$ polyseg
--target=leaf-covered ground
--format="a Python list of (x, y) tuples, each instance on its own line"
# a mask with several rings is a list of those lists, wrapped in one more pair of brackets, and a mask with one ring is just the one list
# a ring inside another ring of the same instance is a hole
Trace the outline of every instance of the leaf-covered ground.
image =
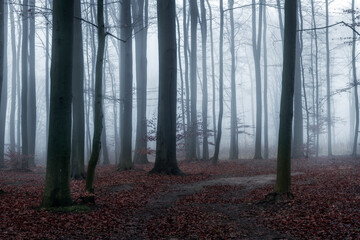
[[(295, 196), (294, 200), (273, 204), (258, 204), (257, 201), (262, 199), (271, 192), (274, 184), (272, 177), (275, 172), (275, 161), (256, 160), (225, 161), (216, 166), (206, 163), (195, 163), (181, 162), (180, 167), (186, 176), (168, 176), (147, 174), (153, 165), (137, 166), (135, 170), (124, 172), (117, 172), (115, 166), (98, 167), (95, 189), (95, 198), (96, 204), (86, 208), (80, 205), (74, 208), (72, 212), (39, 210), (44, 185), (45, 169), (37, 168), (29, 172), (21, 172), (6, 170), (0, 170), (0, 194), (0, 239), (360, 239), (360, 159), (337, 158), (329, 159), (293, 160), (293, 172), (298, 173), (292, 177), (292, 190)], [(72, 198), (80, 204), (79, 197), (84, 195), (84, 181), (71, 181)], [(265, 180), (254, 183), (254, 178)]]

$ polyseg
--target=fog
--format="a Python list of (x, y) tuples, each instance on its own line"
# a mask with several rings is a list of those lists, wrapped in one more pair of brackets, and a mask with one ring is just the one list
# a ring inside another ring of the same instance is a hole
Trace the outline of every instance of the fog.
[[(301, 1), (303, 25), (299, 30), (302, 34), (303, 43), (301, 56), (303, 73), (300, 78), (305, 81), (305, 90), (301, 87), (301, 95), (303, 119), (303, 138), (304, 152), (308, 147), (310, 156), (328, 156), (327, 111), (326, 72), (326, 50), (325, 33), (328, 28), (330, 56), (332, 153), (336, 155), (346, 155), (352, 152), (355, 123), (354, 88), (350, 87), (353, 80), (352, 60), (360, 64), (359, 34), (356, 43), (356, 59), (352, 58), (352, 43), (353, 31), (358, 29), (359, 25), (350, 27), (343, 24), (333, 25), (340, 22), (352, 24), (351, 14), (347, 10), (351, 9), (351, 0), (332, 0), (329, 5), (329, 24), (325, 19), (325, 1), (317, 1), (313, 2), (317, 29), (314, 29), (314, 21), (310, 1)], [(234, 14), (236, 105), (238, 124), (238, 142), (239, 158), (253, 158), (255, 149), (256, 115), (256, 98), (255, 67), (252, 44), (252, 1), (235, 1), (233, 9), (228, 9), (228, 1), (224, 1), (224, 8), (224, 113), (220, 151), (220, 159), (229, 159), (231, 124), (231, 45), (230, 10)], [(115, 145), (119, 136), (119, 109), (121, 100), (120, 95), (119, 66), (120, 42), (119, 1), (106, 1), (106, 31), (112, 34), (106, 36), (104, 75), (104, 116), (108, 151), (111, 163), (118, 163), (119, 147)], [(268, 124), (269, 158), (276, 157), (279, 126), (279, 115), (281, 88), (282, 60), (282, 43), (277, 2), (268, 0), (266, 4), (267, 30), (266, 42), (267, 46)], [(51, 40), (51, 11), (46, 0), (38, 0), (35, 6), (35, 57), (36, 79), (36, 139), (35, 164), (45, 165), (47, 148), (46, 115), (46, 26), (49, 26)], [(93, 118), (94, 86), (93, 81), (97, 41), (95, 15), (96, 5), (91, 1), (82, 1), (82, 18), (85, 76), (84, 86), (85, 112), (85, 162), (89, 161), (93, 129)], [(207, 69), (209, 149), (210, 158), (214, 153), (213, 120), (213, 99), (215, 99), (216, 121), (218, 117), (219, 103), (218, 85), (219, 67), (219, 5), (217, 1), (210, 0), (212, 19), (207, 8)], [(149, 20), (147, 42), (147, 119), (156, 122), (158, 99), (158, 53), (156, 7), (156, 1), (149, 0)], [(10, 117), (11, 105), (16, 106), (15, 125), (19, 122), (19, 101), (11, 102), (13, 66), (21, 77), (21, 60), (16, 67), (12, 63), (11, 41), (15, 41), (16, 46), (20, 46), (23, 18), (19, 1), (8, 1), (8, 11), (13, 11), (15, 18), (15, 40), (11, 36), (11, 20), (8, 12), (7, 45), (7, 61), (5, 69), (8, 83), (4, 85), (7, 92), (7, 104), (6, 115), (1, 116), (5, 121), (5, 152), (8, 152), (10, 141)], [(184, 78), (185, 61), (184, 56), (183, 8), (182, 1), (177, 1), (177, 17), (180, 24), (177, 44), (180, 44), (180, 54), (182, 73), (178, 61), (178, 105), (177, 110), (179, 125), (183, 124), (181, 112), (181, 74)], [(203, 92), (201, 22), (200, 16), (197, 28), (197, 109), (198, 121), (202, 122), (202, 96)], [(132, 147), (135, 148), (137, 107), (136, 83), (135, 36), (140, 33), (134, 31), (132, 39), (133, 43), (133, 108)], [(313, 126), (315, 115), (314, 91), (315, 55), (318, 61), (318, 100), (319, 122)], [(215, 96), (213, 96), (211, 57), (210, 21), (213, 29)], [(260, 60), (262, 91), (264, 97), (264, 53), (262, 40)], [(186, 158), (183, 147), (180, 143), (177, 154), (178, 161)], [(316, 129), (320, 129), (318, 154), (316, 152)], [(21, 145), (17, 127), (15, 131), (17, 151)], [(260, 5), (256, 4), (256, 21), (258, 26)], [(202, 144), (198, 145), (197, 157), (202, 158)], [(360, 1), (355, 1), (356, 15), (359, 16)], [(310, 136), (307, 140), (307, 112), (309, 112), (309, 132)], [(155, 141), (150, 140), (147, 145), (151, 149), (155, 149)], [(307, 96), (308, 109), (305, 109), (304, 91)], [(264, 131), (262, 131), (262, 153), (264, 153)], [(315, 53), (315, 36), (318, 43), (318, 54)], [(188, 23), (189, 45), (191, 35), (189, 18)], [(149, 160), (153, 161), (155, 155), (149, 154)], [(152, 125), (148, 125), (148, 132), (153, 131)], [(184, 134), (181, 127), (177, 134)], [(197, 139), (201, 143), (202, 139), (200, 134)], [(190, 96), (184, 95), (185, 102)], [(198, 0), (198, 9), (200, 15), (200, 5)]]

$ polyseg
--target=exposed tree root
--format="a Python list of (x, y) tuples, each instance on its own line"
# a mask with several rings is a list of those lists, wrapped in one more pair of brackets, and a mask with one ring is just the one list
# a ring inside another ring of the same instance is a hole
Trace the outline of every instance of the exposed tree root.
[(294, 195), (290, 192), (284, 193), (282, 193), (273, 192), (266, 195), (264, 199), (257, 202), (257, 204), (271, 204), (287, 202), (287, 201), (292, 200), (294, 199)]

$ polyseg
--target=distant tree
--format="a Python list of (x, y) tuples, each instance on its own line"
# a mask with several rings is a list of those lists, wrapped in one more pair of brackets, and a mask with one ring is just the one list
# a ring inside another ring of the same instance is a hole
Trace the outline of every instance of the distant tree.
[(73, 111), (72, 132), (72, 138), (71, 161), (71, 177), (74, 179), (85, 179), (84, 154), (85, 135), (84, 102), (84, 68), (83, 45), (82, 31), (81, 16), (81, 0), (74, 0), (74, 20), (73, 61), (72, 84), (73, 102), (72, 113)]
[(191, 101), (191, 122), (188, 127), (188, 131), (190, 135), (189, 148), (189, 154), (188, 158), (193, 159), (197, 159), (196, 155), (197, 123), (197, 67), (197, 32), (198, 14), (197, 1), (190, 0), (190, 5), (191, 27), (191, 45), (190, 68), (190, 79)]
[(133, 81), (132, 68), (132, 34), (131, 11), (131, 0), (123, 0), (121, 4), (120, 22), (121, 28), (121, 39), (126, 40), (126, 43), (121, 42), (120, 45), (121, 61), (120, 70), (120, 97), (121, 101), (120, 124), (120, 130), (121, 138), (120, 142), (121, 146), (120, 149), (120, 153), (119, 170), (127, 170), (133, 168), (132, 157), (132, 100)]
[(37, 126), (36, 118), (37, 120), (36, 113), (36, 83), (35, 64), (36, 60), (35, 51), (35, 36), (36, 32), (35, 25), (35, 0), (30, 0), (29, 5), (30, 3), (29, 14), (29, 45), (29, 65), (28, 88), (27, 113), (28, 129), (28, 146), (29, 162), (29, 166), (34, 167), (35, 165), (35, 153), (36, 131), (36, 124)]
[(285, 0), (285, 19), (284, 42), (283, 64), (282, 85), (280, 116), (280, 122), (278, 146), (277, 165), (277, 175), (274, 193), (278, 195), (286, 194), (288, 198), (292, 198), (291, 191), (291, 152), (292, 130), (293, 107), (294, 91), (295, 63), (296, 50), (297, 8), (297, 1), (289, 0)]
[(1, 1), (0, 4), (4, 5), (3, 10), (3, 14), (0, 14), (0, 16), (2, 16), (4, 23), (4, 34), (3, 39), (4, 37), (3, 56), (3, 75), (2, 86), (1, 91), (2, 91), (1, 95), (0, 112), (0, 159), (1, 157), (0, 164), (0, 168), (4, 159), (5, 143), (5, 135), (6, 117), (8, 97), (8, 93), (7, 89), (8, 85), (8, 79), (7, 75), (8, 71), (7, 64), (8, 64), (7, 51), (7, 45), (8, 27), (7, 29), (8, 23), (8, 3), (5, 3), (1, 4)]
[(134, 157), (134, 163), (141, 164), (148, 163), (147, 154), (143, 154), (143, 150), (147, 149), (147, 129), (146, 118), (147, 90), (147, 49), (148, 15), (148, 0), (133, 0), (132, 8), (133, 10), (133, 16), (134, 28), (137, 33), (135, 36), (136, 54), (136, 79), (137, 113), (136, 136), (135, 148)]
[[(358, 133), (359, 131), (359, 109), (358, 88), (358, 82), (357, 75), (356, 58), (357, 60), (356, 53), (356, 35), (355, 31), (353, 31), (352, 44), (352, 73), (354, 89), (355, 105), (355, 131), (353, 144), (353, 148), (352, 155), (355, 156), (357, 155)], [(352, 0), (352, 7), (351, 11), (352, 21), (353, 26), (357, 25), (356, 24), (355, 11), (355, 0)]]
[(230, 41), (231, 63), (231, 116), (230, 139), (230, 150), (229, 159), (238, 159), (238, 124), (237, 120), (236, 87), (236, 62), (235, 39), (235, 34), (234, 19), (233, 12), (234, 0), (229, 0), (228, 3), (228, 7), (230, 10), (230, 19), (231, 33)]
[(223, 4), (223, 0), (220, 0), (220, 33), (219, 38), (220, 36), (219, 47), (219, 111), (218, 126), (218, 130), (215, 145), (215, 150), (212, 162), (214, 165), (218, 163), (219, 158), (220, 146), (222, 130), (223, 107), (223, 43), (224, 35), (223, 37), (224, 27), (224, 15)]
[(41, 206), (47, 208), (51, 207), (66, 206), (72, 204), (70, 193), (70, 165), (71, 143), (71, 118), (72, 88), (73, 39), (73, 28), (74, 2), (70, 0), (53, 1), (52, 53), (51, 70), (51, 88), (49, 134), (47, 157), (46, 176), (44, 192)]
[(158, 27), (159, 65), (159, 86), (158, 109), (157, 135), (156, 144), (156, 155), (154, 168), (153, 168), (150, 173), (170, 174), (175, 175), (181, 174), (181, 172), (177, 165), (176, 154), (176, 120), (177, 88), (177, 66), (176, 43), (175, 6), (176, 8), (175, 0), (158, 0), (157, 3)]
[(201, 24), (202, 46), (202, 60), (203, 82), (203, 88), (202, 111), (202, 125), (203, 145), (203, 160), (206, 161), (209, 159), (208, 135), (208, 89), (207, 66), (207, 21), (205, 4), (205, 0), (201, 0), (200, 2), (201, 14)]
[(262, 133), (262, 105), (261, 74), (261, 66), (260, 62), (261, 58), (261, 51), (262, 29), (262, 21), (263, 15), (262, 11), (263, 7), (263, 0), (260, 0), (259, 13), (259, 22), (258, 33), (256, 33), (257, 29), (256, 22), (256, 11), (255, 0), (252, 0), (252, 38), (253, 54), (255, 66), (256, 86), (256, 127), (255, 146), (255, 150), (254, 159), (261, 159), (262, 157), (261, 145)]
[[(326, 28), (326, 80), (327, 84), (326, 88), (327, 96), (327, 121), (328, 149), (328, 156), (332, 156), (332, 130), (331, 111), (331, 93), (330, 95), (331, 90), (331, 86), (330, 67), (330, 55), (329, 32), (329, 28)], [(325, 1), (326, 5), (325, 7), (326, 9), (326, 26), (330, 25), (329, 24), (329, 1), (327, 0)]]
[[(22, 148), (22, 155), (26, 156), (29, 154), (28, 143), (28, 121), (27, 117), (28, 93), (28, 38), (28, 31), (29, 33), (28, 27), (29, 23), (28, 22), (28, 0), (23, 0), (23, 6), (22, 13), (23, 17), (22, 19), (23, 23), (22, 40), (22, 72), (21, 99), (21, 126)], [(29, 162), (27, 157), (22, 160), (22, 168), (26, 170), (29, 166)]]
[(9, 5), (9, 9), (11, 6), (10, 13), (10, 21), (11, 39), (12, 61), (12, 72), (11, 76), (12, 80), (11, 89), (11, 94), (10, 125), (10, 150), (14, 152), (15, 152), (15, 145), (16, 147), (15, 138), (15, 122), (16, 104), (16, 100), (17, 78), (17, 60), (16, 39), (16, 31), (15, 24), (14, 11), (14, 7), (13, 5)]

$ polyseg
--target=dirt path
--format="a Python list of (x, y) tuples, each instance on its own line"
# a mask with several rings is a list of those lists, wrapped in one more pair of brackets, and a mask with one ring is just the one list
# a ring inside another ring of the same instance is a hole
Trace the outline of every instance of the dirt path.
[[(178, 185), (173, 186), (168, 191), (154, 199), (150, 200), (147, 205), (136, 213), (135, 221), (129, 224), (133, 226), (139, 226), (154, 219), (164, 218), (170, 215), (168, 210), (184, 197), (192, 195), (203, 191), (205, 187), (217, 186), (221, 185), (226, 186), (241, 186), (239, 191), (227, 193), (226, 198), (242, 197), (251, 190), (270, 184), (274, 184), (276, 177), (275, 173), (268, 175), (259, 175), (247, 177), (224, 177), (190, 184)], [(277, 233), (263, 226), (259, 226), (256, 221), (256, 216), (247, 213), (252, 211), (252, 206), (246, 203), (238, 203), (236, 204), (201, 204), (201, 207), (212, 214), (221, 214), (222, 216), (226, 216), (226, 222), (222, 220), (221, 224), (225, 224), (237, 227), (234, 239), (292, 239)], [(139, 228), (124, 238), (127, 239), (138, 239), (149, 238), (147, 232), (141, 231), (141, 228)], [(159, 239), (183, 239), (185, 237), (175, 237), (171, 238), (159, 236)], [(201, 238), (194, 236), (190, 236), (185, 239), (201, 239)], [(303, 173), (298, 172), (291, 175), (298, 175)]]

